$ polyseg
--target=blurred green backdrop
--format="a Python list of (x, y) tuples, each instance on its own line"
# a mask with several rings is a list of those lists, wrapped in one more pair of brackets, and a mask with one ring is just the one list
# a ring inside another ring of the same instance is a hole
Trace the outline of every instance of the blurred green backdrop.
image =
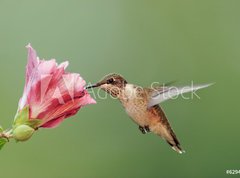
[(121, 73), (128, 81), (145, 86), (150, 85), (152, 81), (165, 82), (177, 79), (182, 84), (187, 84), (192, 80), (197, 83), (216, 82), (214, 86), (198, 92), (202, 99), (185, 100), (181, 99), (166, 102), (162, 105), (187, 154), (180, 155), (171, 150), (165, 142), (153, 134), (142, 135), (135, 124), (128, 117), (118, 102), (109, 98), (105, 100), (97, 99), (98, 104), (85, 107), (74, 117), (66, 121), (59, 127), (53, 130), (43, 129), (36, 133), (32, 139), (25, 143), (9, 143), (0, 153), (0, 177), (5, 178), (63, 178), (67, 177), (96, 178), (118, 178), (129, 177), (133, 178), (158, 177), (226, 177), (226, 169), (240, 169), (239, 116), (239, 95), (240, 57), (240, 0), (203, 0), (199, 1), (187, 0), (170, 0), (160, 1), (154, 0), (70, 0), (66, 1), (54, 0), (43, 0), (39, 1), (25, 0), (0, 0), (0, 77), (1, 81), (0, 96), (1, 115), (0, 124), (6, 127), (10, 126), (17, 108), (17, 104), (23, 90), (27, 52), (24, 47), (29, 41), (36, 48), (40, 57), (47, 59), (54, 57), (60, 62), (66, 59), (70, 61), (69, 71), (79, 72), (87, 81), (95, 82), (104, 75), (111, 72)]

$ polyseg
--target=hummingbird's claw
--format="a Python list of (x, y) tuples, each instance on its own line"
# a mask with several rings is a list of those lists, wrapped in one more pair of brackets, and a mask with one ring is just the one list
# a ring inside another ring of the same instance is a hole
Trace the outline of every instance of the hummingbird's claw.
[(139, 130), (144, 134), (146, 134), (146, 132), (144, 128), (145, 127), (139, 126)]
[(149, 126), (145, 126), (144, 128), (146, 132), (151, 132), (149, 128)]
[(145, 127), (139, 126), (139, 130), (144, 134), (145, 134), (149, 132), (150, 132), (150, 130), (148, 126), (143, 126)]

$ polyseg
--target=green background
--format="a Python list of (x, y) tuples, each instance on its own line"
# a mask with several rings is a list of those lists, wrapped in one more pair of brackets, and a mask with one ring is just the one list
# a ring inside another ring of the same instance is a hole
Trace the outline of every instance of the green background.
[(121, 73), (128, 81), (139, 85), (148, 86), (154, 81), (161, 83), (177, 79), (180, 84), (189, 84), (192, 80), (196, 83), (217, 82), (214, 86), (198, 92), (201, 98), (190, 100), (179, 99), (165, 102), (162, 105), (187, 154), (181, 155), (175, 153), (163, 140), (152, 134), (142, 135), (135, 124), (128, 117), (118, 102), (109, 97), (105, 100), (97, 98), (98, 104), (85, 107), (75, 116), (67, 120), (56, 129), (42, 129), (34, 135), (30, 141), (23, 143), (16, 143), (12, 140), (0, 153), (0, 178), (63, 178), (68, 177), (99, 178), (189, 177), (232, 177), (226, 174), (226, 169), (240, 169), (239, 116), (240, 36), (240, 0), (167, 0), (163, 1), (151, 0), (61, 0), (43, 0), (39, 1), (27, 0), (0, 0), (0, 78), (1, 82), (0, 93), (0, 124), (6, 128), (10, 126), (17, 109), (18, 101), (22, 94), (27, 53), (25, 46), (29, 41), (37, 51), (40, 57), (47, 59), (54, 57), (60, 62), (66, 59), (70, 62), (69, 71), (80, 73), (87, 82), (94, 82), (111, 72)]

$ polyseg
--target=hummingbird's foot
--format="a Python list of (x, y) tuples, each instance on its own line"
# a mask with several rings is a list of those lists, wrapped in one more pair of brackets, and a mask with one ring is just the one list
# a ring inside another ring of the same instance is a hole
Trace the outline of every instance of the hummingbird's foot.
[(144, 134), (146, 134), (146, 131), (144, 127), (140, 126), (139, 125), (139, 130)]
[(149, 132), (150, 132), (150, 130), (148, 126), (143, 126), (145, 127), (139, 126), (139, 130), (144, 134), (145, 134)]
[(144, 128), (146, 132), (151, 132), (149, 128), (149, 126), (145, 126)]

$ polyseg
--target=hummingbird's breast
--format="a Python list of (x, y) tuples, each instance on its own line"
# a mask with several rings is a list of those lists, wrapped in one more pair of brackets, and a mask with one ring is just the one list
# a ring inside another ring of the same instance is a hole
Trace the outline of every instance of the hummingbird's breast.
[(131, 118), (134, 122), (141, 126), (144, 126), (149, 125), (147, 106), (147, 98), (143, 88), (131, 84), (127, 84), (125, 87), (123, 94), (120, 100), (125, 109), (126, 112)]

